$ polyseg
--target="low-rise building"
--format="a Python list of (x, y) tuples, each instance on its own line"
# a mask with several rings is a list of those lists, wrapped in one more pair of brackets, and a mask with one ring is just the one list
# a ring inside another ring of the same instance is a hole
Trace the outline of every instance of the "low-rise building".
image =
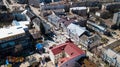
[(79, 44), (79, 38), (87, 31), (85, 27), (80, 27), (80, 26), (73, 23), (69, 24), (67, 28), (68, 30), (69, 36), (74, 40), (76, 44)]
[(75, 67), (75, 64), (77, 60), (81, 58), (86, 56), (85, 52), (77, 47), (76, 45), (70, 42), (66, 42), (68, 43), (64, 43), (50, 49), (50, 57), (52, 61), (54, 64), (57, 63), (58, 63), (58, 67)]
[[(24, 27), (25, 30), (25, 27), (27, 31), (29, 29), (27, 29), (30, 24), (31, 24), (31, 20), (36, 16), (30, 13), (29, 12), (29, 11), (26, 10), (24, 11), (20, 13), (13, 13), (14, 20), (12, 21), (12, 25), (15, 26), (20, 26)], [(29, 14), (28, 16), (28, 12)]]
[(28, 2), (28, 0), (13, 0), (16, 1), (18, 3), (23, 4), (27, 4)]
[[(103, 49), (102, 50), (103, 54), (102, 52), (102, 59), (107, 62), (108, 62), (110, 66), (111, 66), (111, 65), (116, 67), (120, 67), (120, 53), (119, 55), (120, 51), (120, 43), (119, 45), (120, 41), (119, 39), (118, 41), (116, 41), (113, 43), (107, 46)], [(113, 45), (114, 45), (114, 46), (113, 47)]]
[(63, 31), (68, 33), (69, 35), (69, 30), (67, 29), (68, 25), (76, 21), (73, 20), (75, 19), (69, 19), (69, 20), (61, 18), (59, 21), (59, 27), (57, 28), (61, 28)]
[[(112, 22), (112, 19), (103, 19), (103, 23), (101, 24), (102, 26), (110, 28), (115, 24)], [(103, 24), (103, 25), (102, 24)]]
[(78, 15), (85, 16), (87, 15), (87, 8), (85, 7), (72, 7), (71, 9), (70, 7), (70, 12), (74, 13)]
[(55, 26), (58, 27), (59, 25), (58, 21), (60, 20), (60, 17), (56, 16), (58, 15), (52, 14), (48, 16), (48, 21)]
[(27, 17), (29, 21), (32, 21), (36, 16), (34, 13), (28, 10), (24, 10), (21, 14), (23, 14)]
[(65, 3), (64, 1), (59, 1), (61, 2), (56, 2), (47, 4), (41, 3), (40, 6), (40, 10), (44, 10), (42, 11), (46, 10), (50, 10), (61, 9), (65, 9), (69, 3)]
[(80, 44), (82, 45), (89, 50), (95, 49), (93, 48), (96, 47), (100, 45), (101, 43), (101, 37), (99, 35), (95, 34), (89, 37), (85, 35), (82, 35), (80, 38)]
[[(8, 8), (10, 12), (15, 11), (25, 10), (24, 9), (24, 5), (22, 5), (15, 2), (17, 1), (13, 0), (2, 0), (4, 4), (7, 8), (7, 10)], [(23, 1), (24, 0), (22, 0), (22, 1)]]
[(28, 4), (34, 7), (35, 7), (39, 8), (40, 4), (39, 0), (28, 0)]
[(14, 26), (6, 28), (1, 28), (0, 31), (1, 32), (0, 35), (0, 47), (1, 51), (0, 49), (0, 55), (5, 56), (10, 55), (18, 52), (15, 51), (17, 51), (16, 48), (17, 50), (17, 45), (21, 45), (22, 47), (19, 49), (24, 49), (25, 48), (29, 45), (30, 46), (31, 45), (29, 41), (30, 41), (30, 38), (28, 33), (26, 36), (26, 33), (23, 27), (21, 26)]
[(29, 44), (29, 48), (31, 46), (30, 37), (29, 38), (30, 34), (28, 34), (28, 25), (29, 25), (31, 20), (30, 19), (28, 16), (24, 15), (24, 13), (20, 14), (22, 13), (14, 13), (13, 16), (14, 19), (12, 23), (12, 26), (9, 26), (5, 28), (1, 28), (0, 31), (1, 32), (0, 35), (0, 48), (1, 50), (0, 51), (1, 55), (6, 56), (7, 52), (9, 56), (11, 54), (18, 53), (15, 51), (19, 51), (17, 49), (20, 45), (20, 49), (25, 49)]
[(25, 36), (25, 32), (23, 28), (20, 26), (12, 26), (14, 27), (6, 28), (1, 28), (0, 31), (1, 32), (0, 37), (0, 43), (7, 41), (16, 39), (20, 37)]
[(32, 20), (32, 24), (33, 23), (36, 30), (41, 31), (40, 26), (41, 22), (39, 18), (35, 18)]
[(104, 10), (100, 11), (97, 11), (95, 14), (95, 15), (104, 19), (106, 19), (110, 18), (111, 14), (107, 11), (102, 11)]
[(36, 17), (36, 18), (33, 19), (32, 22), (36, 30), (40, 32), (40, 33), (47, 34), (51, 32), (50, 29), (51, 28), (49, 24), (48, 24), (42, 19)]
[(59, 24), (58, 28), (61, 28), (64, 32), (68, 32), (69, 34), (69, 30), (66, 28), (72, 23), (79, 26), (84, 27), (86, 26), (86, 19), (84, 19), (84, 18), (77, 15), (68, 15), (64, 18), (62, 18), (59, 20)]
[(104, 34), (107, 30), (107, 29), (101, 26), (94, 23), (90, 21), (87, 21), (87, 27), (99, 33), (100, 33)]
[(73, 42), (66, 41), (68, 42), (61, 44), (54, 47), (50, 48), (50, 57), (53, 63), (57, 65), (59, 67), (86, 67), (84, 66), (89, 67), (87, 66), (92, 67), (96, 67), (96, 64), (95, 64), (89, 60), (90, 59), (86, 56), (86, 52), (83, 50), (82, 50), (79, 48), (74, 44), (73, 43)]
[(4, 4), (2, 0), (0, 2), (0, 12), (3, 13), (7, 13), (7, 9), (8, 10), (6, 6)]
[(111, 12), (116, 12), (117, 9), (119, 11), (120, 6), (120, 2), (110, 2), (112, 3), (108, 3), (102, 4), (102, 10), (107, 10)]
[(104, 61), (106, 61), (111, 65), (115, 66), (116, 67), (120, 67), (120, 55), (113, 51), (114, 50), (108, 49), (106, 51), (105, 49), (103, 56), (102, 57)]

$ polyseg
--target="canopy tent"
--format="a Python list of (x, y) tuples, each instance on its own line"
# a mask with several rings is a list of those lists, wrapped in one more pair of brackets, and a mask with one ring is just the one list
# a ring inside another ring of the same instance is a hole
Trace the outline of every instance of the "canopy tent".
[(41, 50), (43, 47), (43, 45), (39, 43), (37, 44), (36, 45), (36, 49)]
[(10, 64), (9, 63), (8, 59), (6, 59), (6, 65)]

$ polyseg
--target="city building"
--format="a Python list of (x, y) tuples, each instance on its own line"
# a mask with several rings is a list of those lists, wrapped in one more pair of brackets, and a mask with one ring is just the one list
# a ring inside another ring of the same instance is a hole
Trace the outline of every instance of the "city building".
[(50, 0), (39, 0), (41, 4), (42, 3), (50, 3), (52, 1)]
[(63, 9), (56, 9), (58, 10), (53, 10), (53, 12), (57, 15), (65, 15), (65, 10)]
[(114, 2), (120, 2), (120, 0), (114, 0)]
[(107, 31), (106, 28), (103, 27), (96, 24), (91, 21), (87, 21), (87, 27), (99, 33), (102, 33), (103, 34)]
[(8, 28), (4, 28), (0, 29), (1, 34), (0, 37), (1, 41), (0, 39), (0, 43), (11, 40), (16, 39), (22, 36), (25, 36), (25, 32), (23, 28), (20, 26), (15, 26)]
[(21, 14), (23, 14), (27, 17), (29, 21), (32, 21), (36, 16), (34, 13), (28, 10), (24, 10)]
[(62, 0), (39, 0), (41, 4), (42, 2), (46, 3), (57, 2)]
[(10, 26), (12, 24), (10, 23), (14, 20), (16, 20), (16, 21), (21, 23), (21, 24), (25, 23), (24, 24), (28, 25), (30, 21), (29, 17), (27, 17), (23, 14), (21, 14), (21, 11), (17, 11), (19, 12), (14, 12), (10, 13), (6, 12), (8, 13), (1, 13), (0, 16), (1, 19), (0, 20), (2, 23), (3, 21), (5, 25), (5, 23), (9, 23)]
[(84, 18), (80, 16), (78, 16), (76, 21), (75, 19), (76, 23), (75, 21), (74, 24), (79, 25), (82, 27), (86, 27), (87, 19)]
[(0, 13), (6, 13), (8, 9), (7, 9), (2, 0), (0, 2)]
[(20, 48), (21, 49), (26, 49), (28, 46), (28, 44), (30, 48), (31, 44), (30, 39), (31, 41), (30, 36), (30, 34), (28, 34), (28, 25), (29, 25), (31, 20), (30, 19), (27, 15), (25, 15), (23, 11), (23, 13), (15, 12), (17, 13), (13, 13), (12, 16), (13, 17), (12, 26), (11, 25), (7, 27), (1, 28), (0, 31), (1, 32), (0, 35), (0, 48), (1, 50), (0, 51), (1, 55), (6, 56), (6, 54), (11, 55), (18, 52)]
[(39, 18), (35, 18), (32, 20), (32, 24), (33, 23), (36, 30), (41, 31), (40, 26), (41, 21), (40, 20)]
[(28, 0), (28, 4), (34, 7), (40, 8), (39, 7), (40, 3), (39, 0)]
[[(120, 40), (116, 41), (114, 43), (110, 44), (103, 49), (102, 52), (103, 52), (102, 55), (102, 59), (107, 62), (108, 62), (110, 66), (111, 66), (111, 65), (116, 67), (120, 67), (120, 54), (119, 56), (120, 50), (120, 43), (119, 45), (120, 41)], [(113, 45), (114, 45), (114, 46), (113, 47)]]
[[(0, 67), (3, 63), (6, 67), (11, 65), (14, 67), (26, 67), (30, 66), (37, 67), (106, 67), (108, 63), (108, 67), (120, 67), (120, 37), (120, 32), (119, 30), (115, 30), (113, 29), (118, 29), (120, 26), (120, 0), (0, 0)], [(112, 17), (113, 15), (113, 19), (111, 19)]]
[(39, 30), (39, 33), (47, 34), (50, 33), (50, 29), (51, 29), (50, 25), (48, 25), (48, 24), (44, 22), (44, 20), (37, 17), (32, 20), (33, 25), (38, 32)]
[[(105, 25), (103, 25), (101, 26), (107, 27), (111, 28), (113, 24), (114, 25), (113, 21), (112, 23), (112, 19), (107, 19), (103, 20), (103, 21)], [(108, 26), (106, 26), (106, 25), (107, 25)]]
[(55, 26), (58, 27), (59, 25), (58, 21), (60, 20), (60, 17), (56, 16), (58, 15), (52, 14), (47, 17), (49, 22)]
[(13, 13), (14, 20), (13, 18), (12, 25), (15, 26), (22, 26), (25, 30), (25, 27), (27, 31), (29, 29), (27, 29), (30, 24), (31, 20), (34, 16), (30, 16), (30, 15), (31, 14), (27, 15), (28, 11), (26, 10), (20, 13)]
[[(19, 2), (16, 0), (3, 0), (3, 2), (7, 9), (9, 9), (9, 12), (15, 11), (19, 11), (24, 10), (24, 5), (22, 5), (15, 2)], [(23, 1), (24, 0), (22, 0), (22, 1)]]
[(81, 27), (78, 25), (74, 25), (76, 24), (73, 23), (69, 24), (67, 28), (69, 29), (69, 32), (75, 35), (80, 36), (86, 31), (86, 28), (85, 27)]
[(113, 23), (115, 23), (119, 28), (120, 24), (120, 12), (116, 12), (118, 13), (114, 13), (113, 19)]
[(86, 16), (87, 14), (87, 8), (85, 7), (72, 7), (71, 9), (70, 7), (70, 12), (73, 13), (78, 14), (76, 15)]
[(98, 7), (88, 7), (88, 12), (87, 10), (88, 14), (90, 12), (96, 13), (95, 12), (100, 10), (100, 8)]
[(92, 34), (94, 35), (87, 37), (89, 36), (83, 35), (80, 37), (80, 44), (82, 45), (89, 50), (95, 49), (94, 48), (95, 46), (99, 46), (101, 43), (101, 37), (97, 34)]
[(65, 18), (61, 18), (59, 21), (59, 26), (57, 27), (63, 29), (61, 30), (68, 33), (69, 35), (69, 30), (67, 29), (68, 25), (76, 21), (73, 20), (75, 19), (69, 19), (69, 20)]
[(60, 21), (59, 19), (57, 23), (59, 23), (57, 25), (59, 26), (56, 26), (56, 28), (61, 29), (63, 31), (68, 33), (69, 35), (69, 29), (67, 27), (72, 23), (79, 26), (84, 27), (86, 26), (86, 20), (82, 17), (77, 16), (79, 15), (69, 15), (65, 16), (61, 18), (60, 17)]
[(40, 9), (41, 11), (48, 10), (52, 10), (61, 9), (65, 9), (68, 4), (63, 2), (63, 1), (59, 2), (56, 2), (48, 4), (41, 3), (40, 5)]
[(83, 57), (87, 56), (86, 55), (84, 51), (80, 49), (74, 44), (70, 42), (66, 42), (68, 43), (64, 43), (52, 48), (50, 48), (50, 57), (52, 61), (54, 64), (58, 63), (58, 67), (75, 67), (75, 65), (77, 62), (76, 61)]
[(106, 19), (110, 18), (111, 15), (108, 11), (104, 10), (106, 11), (101, 10), (103, 11), (96, 11), (95, 15), (104, 19)]
[(30, 46), (31, 45), (29, 41), (30, 41), (30, 38), (28, 33), (26, 36), (26, 33), (23, 27), (24, 26), (13, 26), (11, 27), (5, 28), (1, 28), (0, 31), (1, 32), (0, 35), (0, 50), (1, 48), (0, 53), (3, 57), (4, 56), (11, 55), (15, 53), (16, 53), (17, 49), (16, 51), (17, 45), (21, 45), (22, 46), (21, 49), (25, 49), (28, 45)]
[(14, 0), (14, 2), (22, 4), (27, 4), (28, 2), (28, 0)]
[(120, 6), (120, 2), (111, 2), (113, 3), (108, 3), (102, 4), (102, 8), (100, 9), (104, 10), (107, 10), (114, 13), (114, 12), (119, 11)]
[(20, 21), (13, 20), (12, 25), (15, 26), (21, 26), (26, 32), (28, 30), (28, 26), (26, 25), (29, 25), (29, 22), (25, 21), (21, 22), (23, 21), (18, 22)]
[(79, 38), (87, 31), (85, 27), (81, 27), (78, 25), (72, 23), (70, 24), (69, 24), (67, 28), (68, 30), (69, 36), (74, 40), (76, 44), (79, 44)]

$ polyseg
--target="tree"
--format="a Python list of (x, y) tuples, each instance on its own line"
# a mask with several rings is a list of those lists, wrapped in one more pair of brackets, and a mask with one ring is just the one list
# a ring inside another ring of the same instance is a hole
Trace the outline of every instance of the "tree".
[(109, 40), (106, 38), (101, 38), (101, 42), (105, 44), (108, 43)]

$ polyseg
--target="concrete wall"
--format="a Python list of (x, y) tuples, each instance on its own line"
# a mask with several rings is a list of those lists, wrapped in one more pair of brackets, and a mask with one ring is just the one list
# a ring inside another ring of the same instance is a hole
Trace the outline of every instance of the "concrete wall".
[[(111, 55), (106, 54), (106, 50), (104, 51), (103, 52), (102, 58), (105, 62), (106, 61), (111, 65), (115, 66), (116, 67), (120, 67), (119, 58), (120, 57), (116, 55), (118, 54), (114, 54), (111, 58), (111, 56), (113, 53), (112, 54), (113, 50), (111, 53)], [(116, 58), (115, 60), (115, 56), (117, 56)], [(107, 51), (107, 53), (108, 53), (108, 52)]]
[(51, 49), (49, 52), (50, 58), (53, 63), (54, 65), (55, 63), (55, 57), (52, 52)]
[(58, 54), (54, 55), (50, 49), (50, 58), (53, 63), (54, 64), (58, 62), (61, 57), (62, 59), (63, 53), (62, 52)]
[(45, 34), (50, 33), (50, 29), (51, 29), (50, 25), (44, 22), (43, 25), (45, 29)]
[(60, 66), (58, 67), (75, 67), (75, 64), (77, 60), (86, 55), (80, 55), (64, 63)]

